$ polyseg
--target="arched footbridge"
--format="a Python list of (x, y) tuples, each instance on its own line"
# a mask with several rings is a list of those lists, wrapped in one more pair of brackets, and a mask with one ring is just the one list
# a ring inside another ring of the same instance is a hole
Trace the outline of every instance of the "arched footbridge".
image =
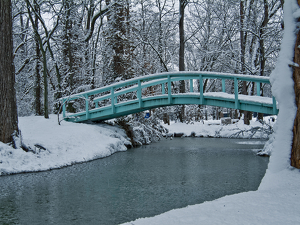
[[(160, 107), (186, 104), (193, 104), (215, 106), (275, 115), (278, 111), (275, 98), (261, 96), (261, 84), (270, 84), (269, 77), (263, 77), (259, 76), (205, 72), (169, 72), (150, 75), (135, 78), (110, 85), (61, 98), (60, 100), (63, 107), (63, 119), (69, 121), (75, 122), (96, 121), (101, 121)], [(239, 82), (243, 81), (252, 82), (256, 87), (256, 96), (245, 95), (239, 94)], [(219, 92), (203, 92), (203, 85), (206, 79), (211, 79), (220, 80), (219, 82), (222, 86)], [(85, 110), (75, 113), (66, 113), (66, 104), (70, 101), (85, 101)], [(175, 93), (171, 84), (181, 80), (188, 80), (190, 84), (189, 89), (187, 93)], [(194, 81), (199, 79), (199, 86), (198, 91), (194, 90)], [(225, 92), (230, 89), (234, 91), (233, 95)], [(122, 100), (129, 96), (135, 96), (130, 100)], [(148, 91), (155, 89), (160, 91)]]

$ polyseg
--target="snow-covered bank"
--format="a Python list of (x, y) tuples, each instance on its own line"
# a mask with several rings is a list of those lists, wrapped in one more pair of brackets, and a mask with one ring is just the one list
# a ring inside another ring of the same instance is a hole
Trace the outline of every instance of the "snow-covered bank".
[(278, 183), (275, 178), (273, 187), (265, 187), (263, 182), (258, 191), (254, 191), (237, 194), (223, 197), (219, 199), (212, 201), (179, 209), (175, 209), (163, 214), (150, 218), (139, 219), (135, 221), (125, 224), (132, 225), (155, 225), (170, 224), (174, 225), (179, 224), (184, 224), (189, 225), (194, 224), (209, 225), (213, 224), (232, 225), (260, 225), (264, 224), (280, 225), (284, 224), (289, 225), (299, 224), (300, 218), (299, 208), (300, 206), (300, 195), (299, 193), (300, 177), (299, 171), (285, 170), (278, 174)]
[[(131, 145), (130, 140), (123, 129), (105, 124), (79, 124), (67, 122), (63, 122), (58, 126), (56, 115), (50, 115), (50, 120), (35, 116), (19, 118), (19, 126), (22, 136), (22, 143), (30, 149), (27, 153), (22, 149), (14, 149), (7, 145), (0, 142), (0, 175), (4, 175), (24, 172), (43, 171), (62, 167), (95, 159), (106, 157), (118, 151), (127, 151), (127, 146)], [(235, 124), (221, 126), (219, 121), (214, 121), (206, 121), (192, 124), (172, 123), (170, 126), (164, 125), (169, 130), (171, 134), (178, 133), (183, 133), (187, 136), (193, 133), (197, 136), (210, 137), (229, 137), (234, 134), (240, 132), (239, 137), (247, 138), (253, 135), (252, 127), (264, 127), (260, 122), (251, 121), (251, 126), (245, 126), (242, 121)], [(161, 130), (160, 132), (158, 128), (154, 129), (149, 126), (135, 122), (131, 124), (135, 142), (142, 144), (148, 144), (152, 141), (156, 141), (160, 139), (166, 130), (157, 125)], [(254, 134), (253, 138), (267, 138), (266, 133), (258, 132)], [(266, 118), (266, 122), (273, 126), (274, 122)]]
[[(30, 149), (27, 153), (22, 149), (14, 149), (7, 145), (0, 142), (0, 175), (36, 171), (43, 171), (62, 167), (95, 159), (106, 157), (118, 151), (126, 151), (128, 145), (131, 145), (130, 140), (123, 129), (117, 127), (104, 124), (78, 124), (67, 122), (63, 122), (58, 126), (56, 115), (50, 115), (50, 120), (35, 116), (19, 118), (19, 125), (22, 135), (22, 143)], [(172, 123), (170, 126), (164, 125), (172, 133), (183, 133), (187, 136), (194, 132), (195, 136), (212, 137), (228, 137), (241, 131), (250, 130), (254, 127), (264, 127), (258, 122), (251, 121), (251, 126), (245, 126), (242, 121), (235, 124), (221, 126), (219, 121), (206, 121), (192, 124)], [(132, 128), (135, 142), (140, 142), (140, 144), (148, 144), (153, 140), (155, 141), (162, 137), (159, 131), (138, 123), (132, 123)], [(247, 138), (254, 133), (253, 131), (240, 133), (239, 137)], [(258, 132), (252, 137), (257, 138), (268, 138), (265, 133)], [(274, 122), (270, 121), (267, 117), (266, 121), (272, 126)], [(162, 133), (166, 131), (160, 128)]]
[(221, 125), (221, 120), (209, 120), (201, 122), (194, 122), (193, 124), (177, 123), (171, 122), (170, 125), (164, 124), (164, 125), (169, 131), (169, 135), (179, 134), (184, 136), (207, 137), (212, 137), (235, 138), (261, 138), (266, 139), (270, 138), (268, 134), (276, 122), (275, 117), (265, 117), (264, 120), (265, 124), (262, 124), (254, 119), (250, 121), (250, 125), (244, 125), (243, 120), (240, 120), (233, 124)]
[(49, 170), (50, 169), (59, 168), (77, 163), (84, 162), (91, 160), (108, 156), (118, 151), (123, 151), (128, 150), (126, 146), (131, 144), (126, 136), (125, 132), (121, 129), (103, 124), (90, 125), (88, 124), (79, 124), (64, 122), (59, 126), (57, 122), (57, 115), (50, 115), (50, 119), (45, 119), (42, 117), (30, 116), (32, 117), (19, 117), (19, 127), (22, 133), (22, 142), (33, 151), (26, 152), (21, 149), (14, 149), (0, 142), (0, 175), (24, 172)]

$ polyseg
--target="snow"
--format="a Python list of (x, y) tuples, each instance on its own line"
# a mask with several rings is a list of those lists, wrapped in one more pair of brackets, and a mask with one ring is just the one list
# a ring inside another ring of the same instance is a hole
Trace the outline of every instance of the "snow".
[(275, 129), (276, 131), (273, 144), (274, 152), (272, 159), (270, 162), (268, 173), (282, 170), (286, 168), (289, 162), (292, 140), (293, 134), (292, 132), (294, 120), (297, 110), (295, 103), (294, 83), (292, 77), (292, 69), (289, 65), (293, 60), (294, 48), (296, 37), (295, 32), (297, 28), (293, 12), (298, 10), (299, 8), (296, 1), (286, 1), (284, 8), (284, 18), (285, 30), (278, 59), (275, 70), (272, 73), (270, 77), (270, 81), (272, 85), (272, 92), (278, 103), (279, 112), (278, 119)]
[[(255, 102), (265, 104), (273, 104), (273, 99), (269, 97), (257, 96), (252, 96), (239, 94), (238, 97), (239, 100)], [(222, 98), (233, 99), (233, 100), (235, 99), (235, 95), (234, 94), (230, 94), (222, 92), (208, 92), (203, 94), (204, 96), (215, 97)]]
[[(57, 115), (51, 115), (49, 120), (42, 117), (33, 116), (29, 117), (19, 117), (19, 125), (22, 135), (22, 143), (33, 150), (26, 152), (21, 149), (14, 149), (0, 142), (0, 175), (33, 171), (40, 171), (59, 168), (77, 163), (89, 161), (94, 159), (106, 157), (118, 151), (127, 151), (126, 145), (131, 145), (124, 131), (118, 128), (103, 124), (95, 125), (79, 124), (63, 122), (58, 126)], [(46, 148), (46, 150), (36, 147), (37, 145)]]
[[(192, 124), (180, 123), (171, 122), (170, 125), (163, 124), (169, 131), (169, 136), (172, 134), (177, 133), (177, 134), (181, 133), (185, 136), (208, 137), (216, 137), (229, 138), (233, 137), (242, 138), (263, 138), (267, 140), (268, 136), (266, 132), (262, 132), (252, 128), (258, 128), (256, 127), (267, 129), (274, 126), (275, 122), (273, 122), (271, 117), (265, 117), (264, 120), (267, 125), (263, 125), (255, 119), (250, 121), (250, 125), (244, 125), (243, 120), (240, 120), (236, 123), (225, 125), (221, 125), (221, 120), (210, 120), (199, 122), (193, 122)], [(238, 136), (237, 133), (239, 132), (241, 133)], [(272, 117), (276, 119), (276, 116)], [(258, 131), (255, 133), (253, 132)]]

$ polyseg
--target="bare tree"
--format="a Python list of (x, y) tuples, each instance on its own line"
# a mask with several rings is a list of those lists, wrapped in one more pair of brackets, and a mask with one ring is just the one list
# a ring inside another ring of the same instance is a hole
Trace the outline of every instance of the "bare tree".
[(15, 145), (14, 141), (14, 137), (18, 136), (18, 119), (17, 114), (16, 95), (14, 86), (15, 84), (15, 74), (13, 62), (13, 49), (12, 26), (11, 0), (0, 0), (0, 60), (0, 110), (1, 114), (0, 121), (0, 141), (6, 143), (11, 143)]

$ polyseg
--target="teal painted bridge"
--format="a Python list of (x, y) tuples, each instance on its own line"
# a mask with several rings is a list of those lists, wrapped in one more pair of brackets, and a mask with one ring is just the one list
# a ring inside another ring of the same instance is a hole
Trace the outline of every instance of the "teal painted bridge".
[[(222, 107), (255, 112), (274, 115), (278, 113), (275, 97), (265, 97), (261, 96), (261, 83), (270, 84), (269, 78), (259, 76), (205, 72), (170, 72), (164, 73), (149, 75), (135, 78), (110, 85), (61, 98), (60, 100), (62, 104), (63, 112), (63, 119), (67, 121), (77, 122), (96, 121), (106, 120), (140, 112), (151, 109), (166, 106), (195, 104)], [(252, 96), (239, 94), (238, 87), (240, 81), (253, 82), (256, 86), (256, 90), (257, 96)], [(219, 92), (203, 92), (203, 84), (206, 79), (211, 79), (220, 80), (223, 89)], [(185, 93), (174, 93), (172, 86), (173, 82), (181, 80), (188, 80), (190, 84), (189, 92)], [(83, 111), (75, 113), (66, 113), (66, 103), (71, 102), (79, 101), (84, 102), (85, 108)], [(195, 80), (199, 80), (199, 89), (196, 93), (193, 86)], [(227, 89), (233, 85), (234, 94), (226, 93), (226, 85), (228, 85)], [(129, 95), (134, 96), (132, 100), (119, 100)], [(152, 91), (155, 89), (160, 91)]]

